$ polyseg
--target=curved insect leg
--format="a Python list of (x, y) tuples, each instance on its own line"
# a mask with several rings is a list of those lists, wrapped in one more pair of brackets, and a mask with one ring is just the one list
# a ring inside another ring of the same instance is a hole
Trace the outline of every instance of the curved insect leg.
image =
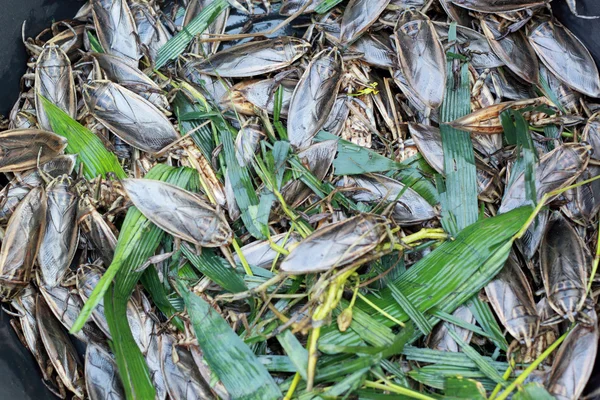
[(37, 57), (41, 53), (42, 49), (41, 47), (31, 42), (30, 40), (26, 39), (25, 34), (26, 21), (24, 21), (22, 27), (22, 41), (24, 45), (27, 49), (28, 50)]
[(563, 321), (565, 319), (560, 315), (556, 314), (550, 318), (540, 322), (540, 326), (550, 326), (555, 325)]
[(532, 19), (533, 15), (533, 14), (532, 10), (528, 9), (527, 9), (523, 11), (525, 11), (527, 15), (521, 19), (517, 21), (506, 26), (505, 31), (497, 40), (501, 40), (503, 39), (510, 34), (516, 32), (524, 26)]
[(60, 21), (53, 24), (52, 25), (52, 29), (53, 33), (54, 33), (57, 26), (59, 25), (63, 25), (69, 30), (70, 30), (73, 35), (73, 37), (69, 40), (62, 44), (60, 47), (65, 53), (68, 53), (73, 47), (77, 42), (78, 38), (78, 36), (75, 30), (71, 25), (64, 21)]
[(64, 385), (60, 379), (56, 379), (56, 385), (50, 381), (42, 380), (42, 382), (46, 388), (56, 396), (61, 399), (65, 399), (67, 394), (66, 389)]
[(576, 1), (577, 0), (566, 0), (567, 3), (571, 11), (576, 17), (584, 19), (596, 19), (600, 18), (600, 16), (589, 16), (581, 15), (577, 12)]

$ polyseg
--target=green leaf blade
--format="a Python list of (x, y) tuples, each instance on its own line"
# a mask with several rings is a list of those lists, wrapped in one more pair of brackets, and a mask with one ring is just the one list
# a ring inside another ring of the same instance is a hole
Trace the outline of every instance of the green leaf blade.
[(304, 349), (296, 337), (295, 337), (288, 328), (281, 334), (277, 335), (277, 339), (296, 368), (296, 371), (301, 375), (304, 380), (307, 380), (308, 356), (308, 351)]
[(67, 147), (65, 151), (70, 154), (78, 154), (78, 162), (83, 163), (83, 172), (85, 177), (90, 180), (100, 176), (106, 177), (110, 173), (114, 174), (117, 178), (121, 179), (126, 178), (126, 174), (115, 155), (107, 150), (100, 139), (93, 133), (73, 119), (62, 110), (47, 99), (41, 96), (42, 103), (51, 125), (53, 131), (57, 134), (66, 138), (68, 142)]
[(461, 348), (466, 356), (470, 358), (478, 367), (480, 371), (490, 379), (497, 383), (506, 384), (506, 382), (494, 367), (489, 364), (486, 360), (469, 345), (465, 342), (462, 339), (452, 328), (448, 332), (452, 338)]
[(195, 254), (185, 243), (182, 247), (183, 255), (201, 272), (229, 292), (236, 293), (242, 292), (248, 290), (242, 278), (235, 271), (231, 269), (223, 258), (217, 256), (214, 252), (209, 249), (203, 249), (200, 255)]
[(540, 383), (535, 382), (531, 382), (523, 386), (521, 390), (514, 394), (512, 398), (514, 400), (555, 400), (555, 397), (550, 394)]
[(324, 131), (320, 131), (315, 138), (315, 141), (334, 140), (338, 140), (338, 154), (333, 163), (335, 170), (335, 175), (352, 175), (379, 172), (385, 172), (402, 168), (401, 164), (396, 162), (373, 151), (361, 146), (356, 145), (348, 141), (341, 139), (336, 136)]
[[(446, 178), (445, 191), (442, 195), (442, 225), (450, 234), (454, 235), (478, 220), (477, 180), (474, 151), (471, 140), (470, 133), (458, 130), (446, 124), (441, 124), (440, 129), (444, 154), (444, 170)], [(441, 107), (441, 122), (449, 122), (466, 115), (470, 113), (470, 87), (467, 62), (461, 65), (459, 74), (454, 73), (454, 61), (450, 60), (447, 64), (446, 96)], [(456, 24), (452, 23), (450, 28), (449, 39), (456, 36)], [(458, 76), (458, 82), (454, 81)]]
[(445, 385), (445, 399), (458, 399), (481, 400), (486, 400), (486, 395), (485, 390), (481, 384), (475, 380), (471, 379), (466, 379), (462, 377), (447, 377)]
[(247, 228), (251, 235), (258, 239), (267, 239), (256, 225), (255, 217), (251, 212), (253, 206), (258, 207), (260, 202), (252, 183), (248, 168), (240, 166), (235, 156), (233, 136), (228, 128), (221, 131), (221, 140), (227, 166), (226, 173), (230, 180), (237, 203), (241, 213), (241, 217), (245, 227)]
[(319, 2), (319, 3), (315, 8), (315, 12), (321, 14), (325, 13), (327, 12), (340, 3), (341, 3), (342, 0), (323, 0)]
[(278, 399), (282, 397), (281, 391), (267, 370), (260, 362), (256, 356), (235, 332), (231, 329), (227, 323), (206, 301), (194, 294), (182, 283), (178, 282), (178, 289), (184, 300), (194, 328), (199, 345), (203, 352), (204, 358), (215, 374), (225, 386), (232, 399)]
[(199, 15), (195, 18), (185, 27), (178, 34), (173, 37), (159, 49), (157, 57), (155, 61), (155, 66), (157, 69), (162, 67), (170, 61), (176, 59), (185, 49), (195, 36), (204, 32), (208, 27), (229, 5), (227, 0), (215, 0), (202, 9)]
[[(453, 240), (445, 242), (399, 277), (393, 282), (417, 309), (424, 312), (437, 305), (444, 305), (443, 310), (449, 313), (480, 290), (498, 272), (506, 258), (515, 233), (521, 228), (531, 213), (531, 207), (522, 207), (508, 213), (476, 222), (465, 229)], [(391, 297), (390, 288), (381, 290), (378, 297), (371, 295), (366, 297), (385, 311), (401, 321), (408, 321), (408, 315)], [(363, 310), (369, 310), (369, 306), (358, 300), (356, 305)], [(470, 280), (477, 281), (475, 286), (465, 286)], [(453, 306), (451, 310), (444, 308), (447, 304)], [(381, 319), (380, 315), (375, 317)]]

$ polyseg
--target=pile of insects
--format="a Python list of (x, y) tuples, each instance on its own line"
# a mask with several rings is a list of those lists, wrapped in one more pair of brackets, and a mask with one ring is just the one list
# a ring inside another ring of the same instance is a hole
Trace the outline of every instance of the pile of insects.
[[(37, 362), (43, 383), (60, 398), (103, 399), (441, 399), (590, 399), (600, 395), (599, 378), (593, 371), (599, 339), (596, 274), (599, 261), (600, 153), (600, 79), (597, 66), (582, 42), (554, 18), (547, 0), (176, 0), (89, 0), (71, 20), (59, 21), (33, 39), (23, 24), (23, 42), (30, 56), (18, 99), (8, 117), (0, 121), (0, 238), (0, 297), (16, 331)], [(570, 1), (571, 12), (582, 18), (594, 19)]]

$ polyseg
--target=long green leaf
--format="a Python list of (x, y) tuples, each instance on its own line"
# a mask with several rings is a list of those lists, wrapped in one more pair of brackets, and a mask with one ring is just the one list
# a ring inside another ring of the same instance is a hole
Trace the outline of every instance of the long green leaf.
[(503, 128), (507, 132), (513, 132), (515, 137), (515, 143), (517, 146), (517, 159), (511, 169), (510, 179), (507, 185), (508, 188), (513, 184), (515, 179), (524, 171), (526, 195), (526, 199), (531, 202), (531, 204), (535, 206), (537, 202), (537, 196), (535, 180), (535, 167), (538, 160), (536, 150), (526, 121), (520, 112), (510, 109), (501, 113), (500, 116)]
[(555, 400), (555, 397), (550, 394), (540, 383), (535, 382), (531, 382), (523, 386), (521, 390), (514, 394), (512, 398), (514, 400)]
[[(458, 320), (452, 320), (450, 313), (454, 312), (458, 307), (464, 304), (483, 288), (503, 267), (511, 249), (513, 241), (508, 238), (504, 244), (492, 249), (484, 250), (475, 248), (474, 251), (483, 251), (491, 256), (486, 260), (482, 261), (481, 267), (456, 286), (456, 282), (449, 284), (456, 289), (451, 291), (439, 305), (427, 310), (428, 321), (432, 327), (443, 319), (459, 326), (463, 323)], [(348, 331), (341, 333), (333, 325), (324, 328), (318, 346), (324, 345), (328, 350), (343, 344), (358, 346), (362, 344), (361, 339), (377, 346), (371, 331), (377, 329), (381, 335), (386, 327), (395, 323), (380, 315), (371, 316), (368, 324), (355, 324), (354, 319)], [(389, 312), (391, 308), (399, 313), (403, 313), (403, 311), (391, 297), (388, 289), (384, 289), (378, 296), (366, 296), (378, 306)], [(368, 311), (370, 307), (360, 302), (354, 309), (354, 316), (362, 308)], [(447, 261), (452, 264), (458, 263), (460, 269), (460, 262), (451, 257)], [(409, 316), (400, 314), (400, 321), (407, 321)], [(442, 278), (443, 284), (438, 285), (445, 291), (446, 280)], [(485, 256), (479, 253), (475, 260), (480, 259)], [(389, 336), (384, 335), (382, 339), (389, 341)], [(433, 279), (436, 283), (438, 280), (430, 276), (425, 279)], [(412, 340), (418, 339), (420, 335), (415, 335)], [(400, 284), (396, 278), (394, 285)], [(435, 292), (435, 285), (430, 289)], [(410, 281), (404, 283), (410, 286)], [(469, 329), (468, 325), (463, 328)], [(424, 296), (428, 295), (426, 290)], [(486, 336), (484, 332), (482, 336)]]
[(548, 138), (553, 139), (555, 140), (548, 141), (546, 145), (547, 146), (547, 150), (550, 151), (554, 150), (556, 141), (560, 137), (561, 133), (557, 126), (555, 125), (546, 125), (544, 128), (544, 135)]
[(497, 346), (506, 351), (508, 348), (508, 344), (498, 323), (491, 309), (489, 304), (480, 300), (476, 294), (469, 302), (468, 306), (477, 321)]
[(350, 142), (324, 131), (320, 131), (315, 138), (315, 141), (334, 140), (338, 140), (338, 154), (333, 163), (335, 169), (334, 171), (335, 175), (351, 175), (378, 172), (385, 172), (402, 168), (401, 164), (364, 147), (356, 145)]
[(332, 363), (326, 366), (319, 367), (315, 381), (318, 382), (334, 380), (339, 377), (346, 377), (347, 375), (355, 373), (365, 368), (379, 364), (383, 360), (402, 353), (405, 346), (415, 333), (414, 324), (410, 323), (383, 346), (378, 347), (378, 352), (367, 356), (360, 356), (354, 359), (341, 364), (337, 363)]
[(394, 299), (398, 304), (406, 313), (410, 319), (414, 322), (422, 333), (426, 335), (431, 332), (432, 328), (428, 321), (423, 314), (416, 308), (413, 305), (395, 285), (388, 285), (389, 288)]
[(143, 355), (137, 345), (130, 328), (127, 318), (127, 300), (117, 292), (113, 284), (111, 285), (104, 298), (104, 307), (106, 319), (113, 339), (112, 346), (117, 363), (119, 374), (128, 399), (151, 399), (156, 395), (150, 374)]
[(155, 268), (150, 267), (145, 270), (140, 279), (145, 289), (150, 295), (153, 302), (166, 317), (171, 318), (171, 323), (183, 333), (185, 330), (183, 323), (179, 317), (175, 315), (177, 311), (170, 302), (166, 288), (162, 283)]
[(428, 202), (433, 206), (434, 206), (440, 203), (440, 197), (439, 192), (431, 180), (427, 178), (419, 169), (410, 167), (399, 171), (395, 174), (395, 178), (404, 184), (415, 190), (419, 194)]
[(179, 291), (185, 302), (199, 345), (203, 352), (204, 358), (212, 370), (225, 386), (232, 399), (278, 399), (282, 397), (280, 390), (269, 373), (242, 339), (234, 332), (223, 318), (204, 300), (190, 291), (180, 280), (177, 285)]
[[(531, 207), (522, 207), (505, 214), (479, 221), (466, 228), (452, 241), (445, 242), (424, 258), (414, 265), (393, 282), (418, 310), (423, 312), (439, 304), (445, 306), (451, 301), (458, 300), (459, 304), (451, 303), (455, 307), (467, 301), (469, 297), (478, 292), (498, 271), (508, 254), (513, 235), (521, 228), (531, 213)], [(385, 311), (401, 321), (408, 321), (408, 315), (391, 297), (390, 288), (385, 288), (376, 296), (370, 295), (366, 297)], [(459, 290), (469, 279), (477, 279), (477, 285)], [(358, 300), (356, 304), (361, 310), (370, 310), (369, 306)], [(385, 320), (379, 315), (373, 317), (380, 321)], [(393, 324), (388, 319), (385, 324)], [(453, 312), (453, 310), (443, 309), (447, 312)]]
[(292, 362), (289, 357), (285, 356), (269, 355), (262, 355), (257, 357), (259, 361), (268, 371), (273, 372), (279, 372), (296, 373), (296, 366)]
[[(325, 13), (327, 12), (340, 3), (341, 3), (342, 0), (321, 0), (317, 6), (315, 8), (315, 12), (321, 14)], [(316, 3), (317, 0), (315, 0)]]
[(432, 315), (440, 319), (440, 320), (465, 329), (470, 330), (475, 333), (484, 337), (492, 337), (476, 325), (467, 322), (461, 319), (456, 317), (452, 314), (449, 314), (434, 307), (428, 311)]
[(307, 380), (308, 356), (308, 352), (300, 343), (297, 338), (293, 335), (289, 329), (278, 335), (277, 334), (277, 339), (296, 368), (296, 371), (301, 375), (304, 380)]
[(436, 364), (414, 369), (407, 374), (413, 379), (428, 386), (439, 389), (445, 389), (446, 381), (448, 378), (459, 377), (475, 380), (482, 384), (485, 389), (490, 391), (494, 389), (496, 385), (496, 383), (486, 378), (484, 374), (477, 370), (461, 367), (454, 367)]
[(195, 254), (185, 243), (182, 247), (183, 253), (190, 262), (202, 273), (229, 292), (236, 293), (246, 291), (247, 288), (241, 276), (234, 271), (223, 258), (217, 256), (214, 252), (209, 249), (203, 249), (200, 255)]
[(546, 77), (552, 72), (546, 70), (547, 72), (546, 74), (542, 73), (539, 74), (539, 81), (540, 87), (545, 95), (557, 106), (562, 113), (568, 114), (567, 110), (564, 107), (557, 94), (552, 89)]
[(366, 378), (366, 374), (370, 371), (370, 368), (366, 367), (350, 374), (346, 377), (325, 391), (322, 395), (326, 398), (338, 398), (346, 393), (350, 393), (359, 388), (362, 384)]
[(106, 174), (113, 173), (116, 177), (121, 179), (126, 177), (126, 174), (118, 161), (117, 157), (106, 149), (100, 139), (93, 133), (73, 119), (62, 110), (47, 99), (41, 96), (43, 106), (52, 128), (55, 133), (66, 138), (68, 142), (66, 152), (70, 154), (78, 154), (78, 162), (83, 163), (83, 172), (85, 177), (90, 180), (100, 176), (106, 177)]
[(97, 38), (92, 32), (88, 31), (87, 30), (87, 34), (90, 44), (91, 50), (97, 53), (104, 53), (102, 46)]
[[(211, 127), (207, 125), (199, 127), (211, 113), (211, 109), (207, 101), (203, 96), (188, 85), (182, 84), (180, 89), (175, 96), (173, 102), (173, 109), (178, 119), (180, 132), (183, 136), (194, 129), (194, 133), (190, 136), (194, 142), (202, 152), (206, 159), (210, 161), (215, 145)], [(188, 119), (182, 117), (186, 116), (194, 113), (206, 115), (204, 118)]]
[(229, 5), (227, 0), (214, 0), (204, 8), (197, 17), (196, 17), (176, 35), (172, 38), (159, 49), (158, 55), (155, 61), (155, 68), (160, 68), (170, 61), (176, 59), (185, 49), (195, 36), (204, 32), (207, 28)]
[[(352, 331), (358, 333), (362, 340), (374, 346), (381, 347), (388, 346), (392, 344), (394, 340), (394, 335), (391, 329), (383, 324), (379, 323), (377, 319), (372, 315), (372, 309), (364, 309), (354, 306), (353, 311), (351, 326)], [(344, 308), (348, 308), (349, 304), (346, 300), (342, 300), (336, 311), (340, 311)], [(323, 337), (323, 335), (318, 343), (326, 343)]]
[(490, 379), (497, 383), (505, 384), (506, 382), (494, 367), (488, 363), (485, 359), (459, 336), (452, 328), (447, 331), (452, 338), (461, 348), (466, 356), (470, 358), (478, 367), (480, 371), (484, 373)]
[[(403, 353), (407, 360), (430, 364), (437, 364), (474, 369), (478, 368), (477, 364), (465, 354), (461, 352), (450, 352), (425, 348), (420, 348), (412, 346), (405, 346)], [(502, 371), (506, 370), (509, 364), (505, 362), (501, 362), (495, 361), (488, 357), (483, 357), (485, 361), (491, 365), (497, 371)]]
[(444, 396), (447, 400), (459, 399), (480, 400), (486, 400), (485, 390), (481, 384), (475, 380), (471, 379), (466, 379), (462, 377), (446, 377)]
[[(444, 157), (444, 170), (446, 178), (446, 190), (442, 195), (442, 225), (450, 234), (455, 235), (469, 225), (478, 220), (477, 181), (473, 147), (469, 133), (455, 129), (446, 124), (440, 124)], [(447, 123), (470, 113), (470, 88), (467, 63), (460, 65), (460, 74), (455, 74), (453, 68), (455, 61), (450, 59), (447, 64), (446, 96), (441, 107), (441, 121)], [(449, 40), (453, 40), (452, 36), (456, 37), (456, 24), (452, 23), (450, 28), (449, 35)], [(454, 81), (458, 76), (458, 82)]]
[(251, 178), (248, 169), (240, 166), (235, 156), (233, 136), (228, 128), (221, 131), (221, 141), (223, 145), (223, 152), (225, 156), (227, 166), (226, 173), (230, 180), (237, 203), (241, 213), (241, 217), (245, 227), (247, 228), (251, 235), (258, 239), (267, 239), (255, 223), (256, 221), (251, 212), (253, 206), (257, 207), (260, 202), (253, 186)]
[(357, 205), (351, 200), (345, 196), (330, 183), (329, 182), (325, 182), (319, 179), (301, 162), (297, 156), (288, 157), (289, 164), (296, 176), (314, 192), (319, 198), (324, 198), (330, 194), (332, 197), (332, 205), (337, 206), (338, 204), (352, 210), (358, 211), (359, 209)]
[[(444, 303), (438, 306), (440, 310), (449, 313), (454, 312), (459, 306), (464, 304), (483, 288), (503, 267), (510, 252), (513, 242), (512, 240), (508, 240), (505, 244), (498, 247), (486, 261), (482, 264), (480, 268), (469, 277), (453, 292), (446, 298)], [(436, 318), (429, 321), (433, 326), (440, 320)]]

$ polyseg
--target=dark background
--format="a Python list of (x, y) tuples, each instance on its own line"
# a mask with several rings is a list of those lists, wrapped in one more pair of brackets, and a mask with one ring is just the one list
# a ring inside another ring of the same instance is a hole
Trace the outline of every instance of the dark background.
[[(26, 35), (32, 37), (49, 26), (52, 22), (72, 18), (84, 2), (81, 0), (0, 0), (1, 11), (0, 16), (0, 82), (3, 92), (0, 98), (0, 114), (7, 115), (19, 94), (20, 79), (26, 68), (26, 53), (21, 40), (21, 28), (23, 21), (27, 21)], [(10, 317), (0, 310), (0, 399), (41, 400), (55, 398), (42, 383), (37, 365), (31, 355), (19, 341), (9, 323)], [(572, 15), (564, 0), (554, 0), (552, 4), (556, 17), (572, 31), (587, 47), (593, 55), (596, 61), (600, 66), (600, 20), (590, 20), (580, 19)], [(583, 15), (600, 15), (600, 2), (596, 0), (578, 0), (578, 12)], [(600, 387), (600, 368), (597, 368), (589, 383), (591, 387)]]

